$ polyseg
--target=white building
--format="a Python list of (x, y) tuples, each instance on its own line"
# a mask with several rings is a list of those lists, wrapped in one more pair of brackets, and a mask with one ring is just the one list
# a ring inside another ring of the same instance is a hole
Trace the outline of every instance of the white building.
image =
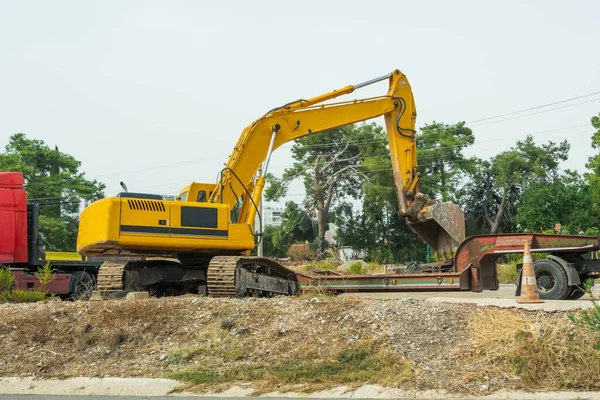
[[(262, 220), (263, 228), (267, 226), (280, 226), (282, 223), (282, 217), (283, 209), (279, 208), (264, 206), (262, 213)], [(258, 221), (258, 217), (256, 220)]]

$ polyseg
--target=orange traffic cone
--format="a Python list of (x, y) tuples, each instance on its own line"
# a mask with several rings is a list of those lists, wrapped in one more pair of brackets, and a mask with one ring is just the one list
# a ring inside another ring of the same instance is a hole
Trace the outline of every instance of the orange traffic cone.
[(545, 303), (540, 297), (537, 284), (530, 249), (530, 245), (527, 240), (524, 244), (523, 262), (521, 284), (521, 294), (519, 299), (517, 302), (521, 304), (536, 303)]

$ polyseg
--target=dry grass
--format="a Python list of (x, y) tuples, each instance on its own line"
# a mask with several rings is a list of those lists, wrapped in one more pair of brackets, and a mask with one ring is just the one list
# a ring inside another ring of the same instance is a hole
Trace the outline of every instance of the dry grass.
[(239, 383), (248, 383), (260, 391), (312, 391), (340, 385), (355, 386), (369, 384), (420, 390), (435, 389), (473, 391), (481, 395), (480, 385), (486, 383), (491, 391), (502, 389), (595, 389), (599, 387), (600, 358), (593, 348), (600, 338), (572, 324), (564, 313), (539, 313), (480, 308), (457, 304), (431, 304), (427, 302), (377, 301), (346, 297), (324, 297), (317, 301), (302, 298), (240, 299), (218, 299), (194, 296), (152, 299), (131, 302), (115, 300), (95, 302), (47, 302), (19, 305), (0, 305), (0, 376), (29, 376), (33, 374), (51, 377), (87, 376), (92, 377), (176, 377), (198, 391), (223, 389)]
[(509, 310), (486, 310), (470, 321), (469, 332), (476, 347), (475, 354), (483, 353), (488, 360), (485, 370), (476, 375), (497, 375), (513, 381), (514, 386), (531, 390), (573, 389), (588, 390), (600, 388), (600, 353), (594, 350), (594, 345), (600, 341), (600, 336), (591, 334), (574, 326), (564, 314), (551, 315), (539, 313), (519, 313)]
[[(135, 354), (146, 343), (164, 340), (173, 333), (166, 327), (173, 324), (174, 320), (183, 320), (186, 311), (176, 304), (163, 301), (140, 301), (135, 303), (122, 301), (100, 302), (46, 302), (3, 309), (0, 324), (0, 358), (8, 361), (4, 364), (0, 364), (0, 375), (18, 375), (36, 373), (40, 369), (54, 376), (88, 375), (93, 376), (102, 375), (104, 366), (120, 374), (127, 370), (130, 377), (142, 375), (151, 368), (147, 362), (140, 362), (141, 356), (147, 354)], [(115, 357), (123, 357), (123, 361), (117, 360), (117, 367), (111, 368), (115, 361)], [(12, 362), (13, 354), (17, 357)]]
[(222, 314), (219, 322), (201, 327), (193, 346), (175, 349), (167, 355), (166, 363), (180, 367), (172, 377), (196, 386), (195, 390), (214, 390), (225, 389), (233, 383), (250, 382), (258, 392), (299, 390), (312, 391), (335, 387), (342, 384), (356, 386), (368, 383), (375, 383), (397, 386), (408, 382), (413, 376), (412, 364), (399, 355), (390, 351), (388, 345), (381, 341), (374, 342), (368, 329), (355, 326), (332, 329), (330, 324), (346, 313), (351, 313), (361, 306), (361, 302), (353, 300), (343, 301), (329, 301), (325, 298), (319, 303), (306, 302), (306, 315), (298, 315), (296, 311), (274, 313), (268, 308), (253, 308), (250, 314), (243, 311)]
[[(389, 343), (381, 339), (373, 340), (376, 332), (365, 316), (364, 303), (356, 300), (329, 299), (313, 302), (300, 299), (251, 299), (243, 300), (180, 297), (134, 301), (69, 302), (61, 303), (50, 302), (18, 306), (2, 306), (0, 324), (0, 376), (22, 376), (34, 374), (57, 377), (82, 376), (120, 376), (175, 377), (203, 389), (219, 390), (235, 382), (250, 382), (260, 390), (299, 390), (296, 384), (304, 384), (303, 390), (315, 390), (340, 384), (357, 385), (370, 382), (400, 385), (412, 378), (412, 363), (391, 350)], [(355, 322), (343, 323), (345, 315)]]
[(306, 271), (323, 270), (333, 270), (337, 269), (331, 261), (327, 260), (323, 260), (319, 261), (314, 261), (302, 266), (302, 269)]

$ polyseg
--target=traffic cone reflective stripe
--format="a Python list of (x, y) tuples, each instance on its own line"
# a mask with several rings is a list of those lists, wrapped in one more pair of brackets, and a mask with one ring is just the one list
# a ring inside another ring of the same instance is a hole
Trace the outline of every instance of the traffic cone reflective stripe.
[(521, 293), (518, 302), (522, 304), (533, 303), (543, 303), (544, 301), (540, 297), (538, 289), (533, 265), (533, 261), (531, 256), (530, 245), (527, 240), (524, 245), (523, 265), (521, 283)]

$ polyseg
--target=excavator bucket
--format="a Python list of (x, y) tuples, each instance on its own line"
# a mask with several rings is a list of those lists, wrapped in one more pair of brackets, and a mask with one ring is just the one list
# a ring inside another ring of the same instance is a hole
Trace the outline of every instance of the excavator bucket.
[(456, 204), (449, 202), (443, 202), (430, 205), (423, 208), (416, 219), (411, 218), (407, 218), (407, 222), (416, 233), (436, 252), (438, 257), (445, 259), (451, 257), (459, 244), (463, 242), (465, 238), (465, 225), (464, 214), (461, 208)]

